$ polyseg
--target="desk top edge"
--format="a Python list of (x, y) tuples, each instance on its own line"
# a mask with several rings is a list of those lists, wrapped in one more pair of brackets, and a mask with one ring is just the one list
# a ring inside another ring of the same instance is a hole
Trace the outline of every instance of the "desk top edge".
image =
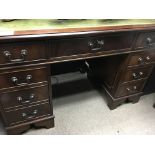
[(73, 28), (55, 29), (50, 29), (32, 30), (26, 30), (16, 31), (3, 33), (1, 34), (0, 32), (0, 40), (20, 39), (33, 38), (43, 38), (47, 37), (66, 36), (78, 35), (87, 34), (104, 33), (117, 32), (134, 31), (140, 31), (151, 30), (155, 30), (155, 24), (142, 24), (138, 25), (132, 25), (114, 26), (109, 26), (91, 27), (77, 28)]

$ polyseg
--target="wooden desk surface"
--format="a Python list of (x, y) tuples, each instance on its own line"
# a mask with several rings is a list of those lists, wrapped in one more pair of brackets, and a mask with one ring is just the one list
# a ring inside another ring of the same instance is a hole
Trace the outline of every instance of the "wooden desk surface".
[(7, 36), (36, 35), (44, 34), (71, 33), (94, 31), (119, 31), (133, 29), (141, 29), (154, 28), (155, 30), (155, 19), (105, 19), (99, 20), (95, 19), (79, 20), (76, 19), (68, 20), (62, 22), (58, 20), (54, 19), (19, 19), (21, 20), (16, 20), (8, 22), (4, 22), (0, 21), (0, 36), (2, 37)]

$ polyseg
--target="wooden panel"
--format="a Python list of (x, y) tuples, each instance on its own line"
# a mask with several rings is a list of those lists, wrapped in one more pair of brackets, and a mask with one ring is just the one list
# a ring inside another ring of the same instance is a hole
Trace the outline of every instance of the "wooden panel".
[(155, 92), (155, 67), (154, 67), (151, 73), (151, 74), (148, 79), (144, 88), (144, 94), (150, 94)]
[(120, 85), (117, 90), (115, 96), (116, 97), (121, 97), (126, 96), (140, 92), (141, 92), (144, 86), (145, 82), (145, 80), (141, 80), (133, 82), (132, 82), (125, 84)]
[(151, 48), (149, 47), (154, 48), (155, 48), (155, 31), (151, 31), (153, 32), (141, 33), (140, 33), (137, 39), (135, 46), (136, 49), (147, 48)]
[(84, 54), (97, 52), (106, 51), (113, 51), (129, 49), (131, 48), (132, 42), (134, 38), (134, 37), (133, 33), (119, 33), (115, 34), (103, 35), (89, 37), (81, 38), (76, 38), (52, 40), (51, 43), (52, 48), (51, 51), (51, 57), (58, 57), (67, 56)]
[(24, 41), (26, 42), (19, 42), (4, 44), (0, 45), (0, 65), (7, 64), (12, 64), (28, 62), (33, 61), (45, 60), (47, 57), (47, 46), (46, 42), (42, 41), (34, 42), (28, 42)]
[(1, 75), (0, 73), (0, 89), (4, 88), (20, 86), (36, 83), (46, 81), (48, 81), (48, 69), (45, 67), (36, 68), (28, 67), (30, 68), (18, 69), (9, 70), (4, 73), (4, 71)]
[(11, 125), (24, 122), (29, 121), (40, 118), (41, 117), (49, 115), (52, 115), (51, 108), (49, 103), (44, 103), (46, 104), (42, 104), (34, 106), (29, 107), (16, 110), (14, 110), (6, 112), (6, 119), (8, 120), (8, 124)]
[(90, 66), (90, 70), (89, 77), (93, 77), (91, 78), (95, 79), (96, 83), (103, 83), (110, 89), (114, 86), (118, 78), (119, 81), (120, 79), (120, 73), (123, 66), (124, 68), (124, 60), (126, 60), (126, 55), (116, 55), (118, 56), (113, 56), (102, 58), (93, 59), (88, 60), (89, 66)]
[(31, 88), (27, 88), (23, 89), (21, 88), (20, 90), (16, 90), (8, 92), (1, 93), (0, 96), (0, 102), (5, 109), (8, 108), (18, 107), (23, 106), (27, 106), (35, 103), (36, 102), (44, 100), (48, 100), (49, 99), (48, 86), (46, 85), (42, 85), (44, 86), (39, 86)]
[(155, 62), (155, 49), (151, 49), (153, 50), (144, 50), (146, 51), (131, 54), (128, 64), (129, 67), (136, 66), (140, 66), (153, 63)]
[(142, 67), (144, 68), (139, 68), (126, 70), (126, 72), (122, 74), (124, 75), (122, 79), (122, 82), (126, 82), (140, 79), (148, 77), (152, 69), (152, 67)]

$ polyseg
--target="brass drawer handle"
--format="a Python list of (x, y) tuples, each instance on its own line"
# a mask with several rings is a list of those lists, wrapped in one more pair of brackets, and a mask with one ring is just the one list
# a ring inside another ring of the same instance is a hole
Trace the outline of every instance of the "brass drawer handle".
[(22, 117), (25, 119), (31, 119), (35, 117), (36, 117), (37, 113), (38, 115), (38, 110), (34, 110), (33, 112), (29, 114), (30, 113), (22, 113)]
[(139, 76), (135, 73), (132, 74), (132, 75), (134, 79), (137, 79), (138, 77)]
[(143, 72), (139, 72), (139, 75), (142, 76), (145, 74)]
[(12, 77), (11, 80), (15, 86), (16, 85), (18, 84), (18, 78), (16, 77)]
[(140, 73), (133, 73), (132, 75), (134, 79), (142, 78), (141, 77), (145, 74), (142, 72), (138, 72)]
[(147, 56), (146, 59), (148, 61), (152, 60), (151, 59), (150, 56)]
[[(22, 84), (29, 84), (30, 83), (32, 79), (32, 75), (27, 75), (25, 79), (26, 81), (26, 82)], [(19, 81), (17, 77), (11, 77), (11, 81), (12, 81), (14, 85), (21, 85), (17, 82)]]
[(146, 41), (149, 46), (152, 42), (152, 40), (149, 36), (146, 40)]
[(127, 87), (126, 89), (129, 93), (130, 92), (137, 90), (137, 86), (133, 86), (133, 88), (131, 89)]
[(127, 91), (131, 91), (130, 88), (126, 88)]
[(151, 59), (150, 56), (146, 56), (145, 61), (143, 61), (145, 60), (141, 57), (138, 58), (138, 62), (141, 64), (149, 63)]
[[(96, 40), (95, 42), (91, 41), (88, 42), (88, 46), (90, 47), (92, 51), (97, 51), (103, 48), (104, 42), (104, 40)], [(97, 46), (97, 47), (94, 46), (98, 45)]]
[(35, 94), (30, 94), (29, 98), (27, 99), (23, 99), (22, 96), (18, 96), (17, 99), (17, 101), (23, 104), (32, 102), (35, 98)]
[(11, 56), (12, 58), (12, 54), (8, 51), (4, 51), (4, 53), (3, 53), (6, 58), (11, 62), (12, 62), (16, 63), (14, 62), (20, 62), (25, 61), (26, 57), (28, 53), (29, 52), (25, 49), (22, 49), (21, 52), (21, 58), (17, 59), (12, 59)]
[(137, 86), (133, 86), (133, 90), (137, 90)]
[(30, 82), (32, 78), (32, 75), (27, 75), (26, 78), (27, 83), (31, 83)]
[(142, 57), (139, 57), (138, 60), (140, 64), (144, 64), (144, 61)]

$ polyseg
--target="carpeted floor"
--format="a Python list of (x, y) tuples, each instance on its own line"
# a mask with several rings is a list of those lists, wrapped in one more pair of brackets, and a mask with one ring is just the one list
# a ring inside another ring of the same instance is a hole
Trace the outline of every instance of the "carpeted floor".
[[(82, 80), (77, 80), (76, 82), (64, 84), (56, 85), (53, 89), (53, 94), (54, 98), (53, 100), (55, 119), (55, 128), (47, 129), (32, 129), (25, 133), (25, 135), (56, 135), (87, 134), (110, 134), (114, 135), (131, 134), (155, 134), (155, 110), (152, 106), (155, 101), (155, 94), (152, 94), (141, 97), (140, 101), (136, 104), (127, 104), (123, 105), (112, 111), (107, 107), (106, 103), (106, 99), (104, 93), (94, 89), (91, 85), (88, 80), (84, 79)], [(2, 124), (0, 124), (0, 134), (5, 134)]]

